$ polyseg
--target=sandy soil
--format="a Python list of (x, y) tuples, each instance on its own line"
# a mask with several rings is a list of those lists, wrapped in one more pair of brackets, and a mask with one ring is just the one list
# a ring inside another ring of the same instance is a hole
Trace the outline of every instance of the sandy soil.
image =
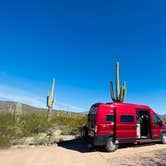
[(114, 165), (112, 166), (121, 165), (133, 165), (137, 166), (148, 165), (166, 165), (166, 145), (158, 144), (148, 145), (144, 145), (125, 147), (120, 147), (116, 152), (112, 153), (108, 153), (103, 150), (97, 151), (92, 148), (88, 147), (88, 146), (84, 141), (80, 140), (74, 140), (70, 141), (65, 141), (59, 144), (59, 146), (39, 147), (16, 149), (0, 150), (0, 165), (5, 166), (71, 166), (107, 166)]

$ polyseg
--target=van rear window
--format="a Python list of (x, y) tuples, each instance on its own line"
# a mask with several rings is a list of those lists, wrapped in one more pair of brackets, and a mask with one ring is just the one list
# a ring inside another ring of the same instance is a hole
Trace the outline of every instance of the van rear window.
[(106, 121), (113, 122), (114, 122), (114, 115), (106, 115)]
[(120, 118), (120, 122), (123, 123), (133, 123), (134, 121), (134, 117), (131, 115), (121, 115)]

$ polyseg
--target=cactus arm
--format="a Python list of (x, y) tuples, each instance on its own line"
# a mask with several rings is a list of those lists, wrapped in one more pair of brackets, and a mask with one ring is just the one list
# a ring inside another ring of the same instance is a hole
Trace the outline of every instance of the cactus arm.
[(123, 103), (126, 97), (126, 93), (127, 89), (126, 86), (126, 82), (124, 80), (123, 89), (123, 94), (122, 101)]
[(123, 100), (123, 85), (120, 89), (119, 100), (119, 102), (122, 102)]
[(111, 80), (110, 85), (110, 91), (112, 100), (115, 101), (115, 98), (113, 88), (113, 84)]

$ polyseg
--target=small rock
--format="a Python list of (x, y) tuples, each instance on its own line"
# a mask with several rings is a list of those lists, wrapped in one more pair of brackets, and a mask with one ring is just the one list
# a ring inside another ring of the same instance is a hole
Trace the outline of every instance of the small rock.
[(57, 130), (55, 131), (54, 131), (52, 135), (55, 136), (60, 136), (62, 134), (62, 130)]
[(46, 137), (48, 135), (45, 133), (39, 133), (38, 136), (42, 137)]
[(25, 139), (23, 143), (25, 145), (34, 145), (35, 139), (34, 141), (34, 137), (29, 137), (25, 138)]
[(61, 140), (65, 141), (74, 140), (76, 138), (75, 135), (62, 135), (60, 136)]

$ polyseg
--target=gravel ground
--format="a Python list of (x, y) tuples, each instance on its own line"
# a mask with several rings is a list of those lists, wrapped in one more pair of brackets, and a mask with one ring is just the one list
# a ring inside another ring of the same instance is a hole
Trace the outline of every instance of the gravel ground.
[(84, 141), (80, 140), (69, 140), (62, 142), (57, 146), (50, 146), (32, 147), (14, 148), (6, 150), (0, 150), (0, 165), (5, 166), (14, 166), (12, 165), (19, 166), (102, 166), (120, 166), (118, 165), (127, 166), (148, 166), (150, 165), (155, 166), (166, 166), (166, 145), (159, 144), (135, 146), (126, 147), (122, 147), (115, 152), (111, 153), (108, 153), (101, 149), (98, 152), (89, 146)]
[(116, 157), (112, 159), (108, 159), (108, 161), (110, 164), (111, 166), (111, 163), (116, 166), (120, 165), (125, 166), (166, 166), (166, 149), (161, 149), (163, 150), (158, 150), (154, 152), (153, 151), (151, 152), (147, 152), (139, 154), (131, 155), (130, 156), (126, 155), (122, 157)]

